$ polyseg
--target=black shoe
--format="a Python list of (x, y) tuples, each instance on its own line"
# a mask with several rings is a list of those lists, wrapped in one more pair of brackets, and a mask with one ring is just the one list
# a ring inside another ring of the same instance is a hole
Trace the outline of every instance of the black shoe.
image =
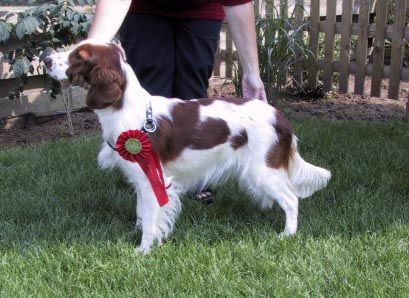
[(207, 205), (214, 203), (214, 197), (213, 193), (211, 189), (203, 189), (202, 191), (198, 193), (193, 196), (194, 200), (198, 201)]

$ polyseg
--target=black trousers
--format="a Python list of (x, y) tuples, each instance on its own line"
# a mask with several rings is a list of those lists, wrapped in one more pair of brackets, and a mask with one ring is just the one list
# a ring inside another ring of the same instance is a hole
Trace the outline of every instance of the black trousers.
[(179, 19), (140, 14), (129, 14), (125, 19), (120, 30), (120, 39), (126, 54), (128, 62), (134, 70), (141, 84), (150, 94), (187, 99), (207, 97), (208, 81), (212, 73), (214, 65), (214, 57), (220, 33), (222, 22), (214, 20)]

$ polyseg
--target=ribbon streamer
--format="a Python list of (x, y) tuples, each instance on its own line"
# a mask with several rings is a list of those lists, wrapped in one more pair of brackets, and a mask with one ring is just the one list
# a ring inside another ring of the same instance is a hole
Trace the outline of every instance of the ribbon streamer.
[(137, 162), (140, 166), (148, 178), (158, 202), (161, 208), (169, 202), (169, 198), (167, 194), (164, 180), (163, 173), (158, 154), (153, 148), (149, 136), (145, 133), (139, 130), (129, 130), (120, 134), (116, 143), (116, 149), (119, 155), (126, 160), (132, 162)]

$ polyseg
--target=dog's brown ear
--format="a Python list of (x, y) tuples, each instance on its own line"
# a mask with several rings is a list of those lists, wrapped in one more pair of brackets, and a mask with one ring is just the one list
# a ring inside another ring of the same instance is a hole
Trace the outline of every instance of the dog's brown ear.
[(102, 109), (111, 106), (115, 109), (121, 108), (123, 95), (126, 87), (126, 78), (121, 65), (121, 60), (123, 57), (119, 49), (115, 46), (109, 46), (86, 44), (81, 46), (69, 55), (69, 66), (67, 73), (70, 80), (77, 76), (82, 76), (85, 82), (91, 86), (86, 99), (87, 106), (92, 109)]
[(123, 91), (120, 85), (116, 83), (111, 84), (95, 85), (91, 85), (86, 98), (86, 102), (87, 106), (91, 109), (103, 109), (111, 106), (115, 109), (121, 108), (122, 102)]
[(122, 104), (123, 93), (124, 93), (126, 82), (123, 72), (115, 69), (116, 68), (106, 68), (96, 66), (90, 73), (90, 78), (89, 82), (91, 86), (86, 99), (86, 103), (89, 108), (94, 109), (102, 109), (111, 106), (116, 109), (120, 108)]
[(83, 48), (81, 48), (77, 53), (77, 57), (84, 61), (88, 61), (92, 55), (92, 54), (89, 49)]
[(67, 70), (66, 71), (69, 81), (72, 81), (74, 77), (79, 76), (86, 78), (91, 70), (92, 66), (89, 61), (92, 55), (92, 54), (89, 49), (83, 47), (73, 52), (69, 57), (69, 66)]
[(113, 67), (108, 67), (110, 66), (105, 67), (101, 66), (95, 66), (91, 71), (89, 76), (90, 78), (89, 83), (92, 85), (97, 85), (108, 84), (117, 83), (122, 86), (125, 82), (124, 74), (123, 74), (122, 70), (119, 70)]

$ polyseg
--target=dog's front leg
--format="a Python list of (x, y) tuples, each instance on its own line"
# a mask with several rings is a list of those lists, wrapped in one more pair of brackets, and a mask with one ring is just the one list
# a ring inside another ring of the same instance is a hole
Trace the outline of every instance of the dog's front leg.
[(97, 158), (99, 167), (104, 170), (110, 170), (114, 168), (117, 162), (118, 155), (113, 149), (108, 146), (106, 142), (104, 142), (101, 149), (100, 153), (99, 153)]
[(137, 198), (137, 202), (136, 211), (138, 220), (137, 225), (141, 226), (142, 233), (142, 237), (140, 245), (136, 250), (145, 254), (149, 252), (153, 245), (155, 241), (161, 242), (160, 235), (161, 234), (157, 224), (160, 213), (160, 207), (156, 200), (156, 198), (147, 179), (138, 185), (136, 189)]
[(123, 170), (130, 183), (134, 186), (137, 198), (137, 204), (136, 208), (137, 218), (137, 225), (142, 229), (142, 237), (140, 246), (137, 249), (138, 252), (147, 253), (151, 249), (155, 242), (161, 242), (164, 236), (164, 232), (161, 227), (162, 215), (164, 207), (160, 207), (147, 176), (146, 175), (138, 164), (123, 160), (121, 163), (121, 167)]
[(178, 195), (181, 193), (181, 188), (175, 183), (171, 184), (168, 179), (167, 185), (170, 186), (167, 190), (169, 201), (165, 206), (160, 207), (148, 181), (143, 182), (145, 186), (136, 188), (137, 196), (137, 215), (138, 219), (137, 224), (141, 227), (142, 233), (142, 238), (140, 246), (137, 249), (138, 252), (147, 253), (156, 241), (159, 245), (172, 233), (175, 221), (181, 210), (181, 203)]
[(160, 243), (168, 237), (172, 231), (174, 226), (174, 223), (180, 211), (181, 207), (179, 196), (182, 190), (176, 183), (170, 183), (170, 179), (165, 178), (166, 185), (170, 187), (167, 190), (169, 201), (165, 206), (160, 207), (151, 185), (147, 177), (138, 164), (126, 161), (122, 161), (120, 164), (125, 174), (128, 178), (130, 183), (134, 186), (137, 197), (137, 204), (136, 208), (137, 218), (137, 227), (140, 227), (142, 231), (142, 237), (140, 246), (137, 249), (138, 252), (147, 253), (151, 249), (155, 242)]

